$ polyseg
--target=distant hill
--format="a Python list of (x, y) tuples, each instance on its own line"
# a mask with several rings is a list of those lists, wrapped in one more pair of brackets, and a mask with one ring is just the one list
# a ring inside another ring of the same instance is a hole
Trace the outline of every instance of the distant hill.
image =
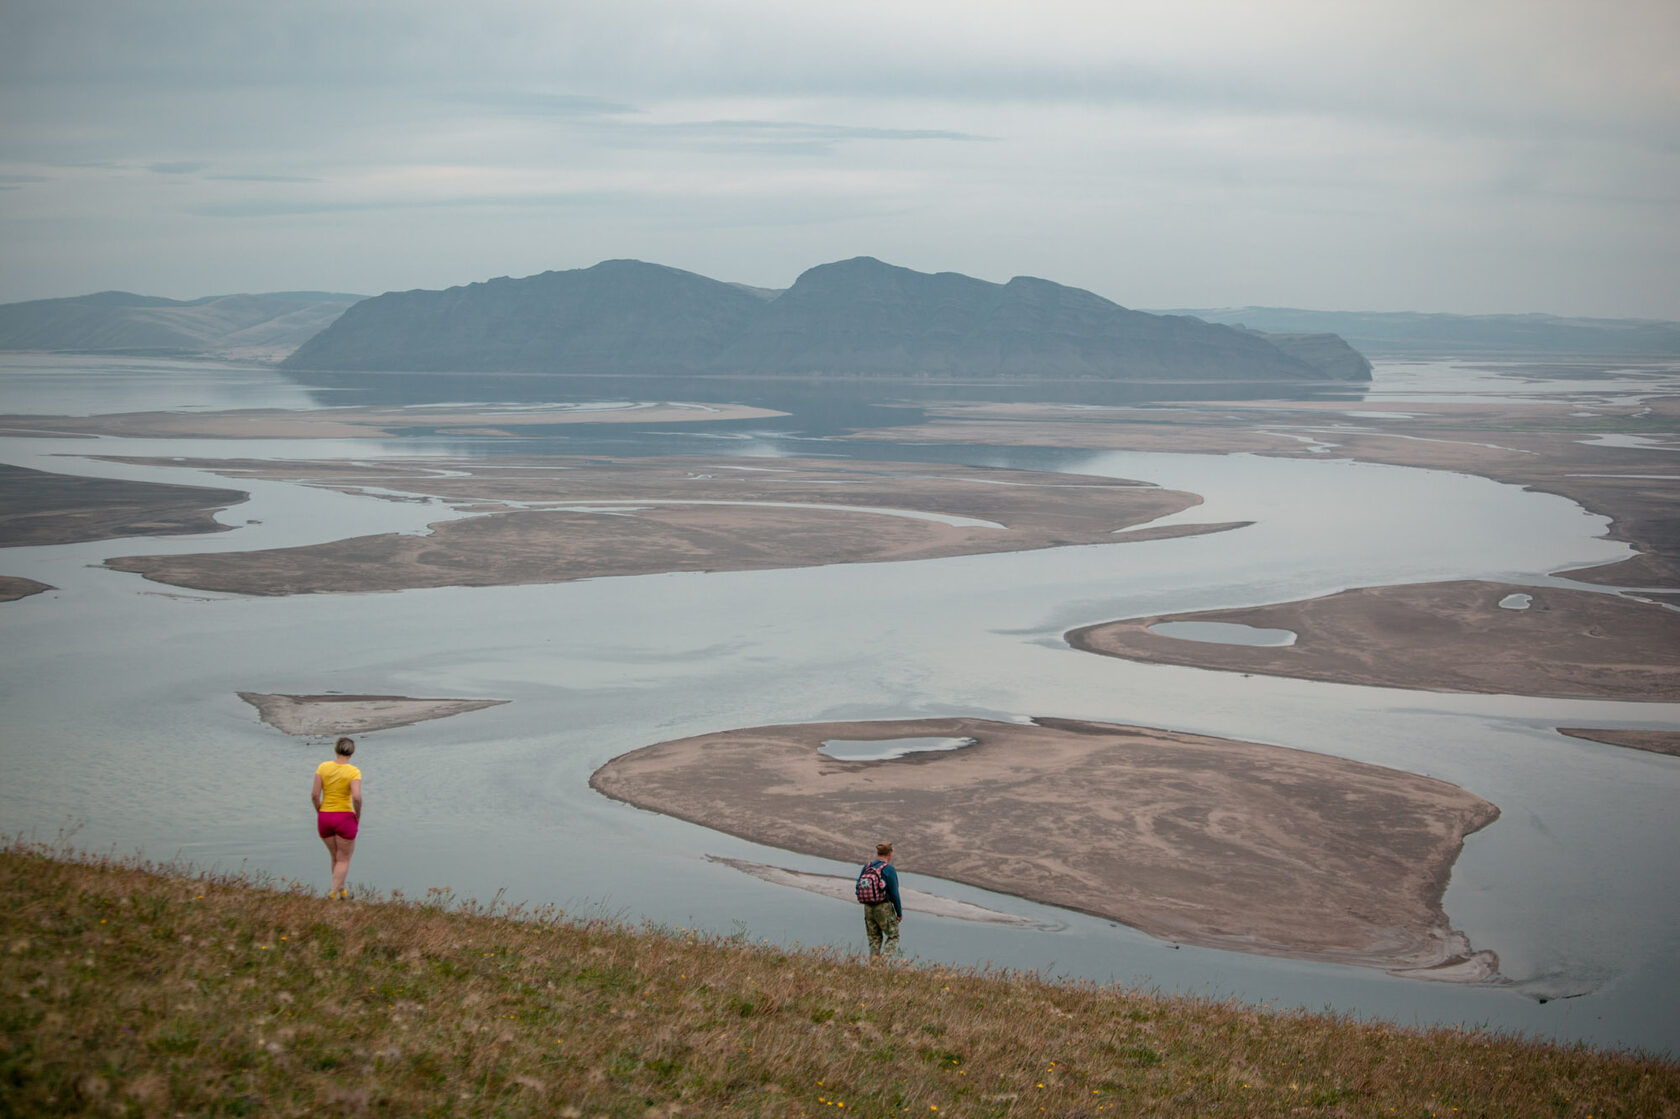
[(279, 361), (362, 298), (357, 295), (317, 292), (292, 292), (215, 296), (183, 301), (111, 291), (84, 296), (0, 305), (0, 350), (35, 350), (175, 356), (204, 356), (257, 361)]
[(440, 291), (422, 290), (383, 294), (358, 304), (286, 359), (285, 367), (347, 371), (466, 371), (586, 373), (697, 373), (744, 331), (768, 304), (756, 291), (676, 269), (619, 259), (581, 270), (548, 272), (521, 279), (501, 278)]
[(1337, 337), (1284, 341), (1195, 319), (1134, 312), (1084, 290), (1026, 277), (998, 285), (954, 273), (924, 274), (865, 257), (814, 267), (783, 292), (731, 284), (660, 265), (624, 260), (519, 279), (502, 278), (439, 291), (388, 293), (357, 304), (283, 362), (287, 368), (346, 371), (548, 372), (569, 374), (832, 375), (1149, 380), (1365, 380), (1370, 364)]
[(1244, 326), (1271, 334), (1297, 332), (1333, 332), (1367, 354), (1411, 356), (1545, 356), (1680, 357), (1680, 323), (1651, 320), (1572, 318), (1535, 314), (1474, 316), (1418, 313), (1328, 312), (1287, 308), (1243, 307), (1216, 309), (1183, 309), (1159, 313), (1194, 316), (1209, 322)]

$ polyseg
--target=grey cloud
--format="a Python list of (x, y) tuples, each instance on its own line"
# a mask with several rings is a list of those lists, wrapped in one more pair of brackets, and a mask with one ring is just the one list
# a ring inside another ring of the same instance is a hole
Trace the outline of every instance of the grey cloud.
[(597, 192), (556, 193), (458, 196), (431, 199), (387, 198), (360, 200), (247, 200), (191, 206), (185, 211), (193, 216), (211, 218), (258, 218), (347, 213), (371, 213), (404, 210), (446, 210), (500, 208), (535, 208), (592, 206), (622, 203), (623, 195)]
[(207, 180), (220, 181), (278, 183), (315, 183), (324, 181), (316, 177), (263, 174), (220, 174), (204, 176)]
[(823, 156), (833, 155), (839, 145), (852, 141), (889, 141), (982, 142), (993, 138), (955, 131), (926, 129), (905, 129), (804, 123), (795, 121), (740, 120), (715, 120), (656, 124), (632, 124), (613, 131), (609, 137), (613, 142), (649, 147), (677, 144), (722, 152)]
[(195, 173), (206, 169), (210, 164), (193, 161), (171, 161), (169, 162), (156, 162), (148, 164), (146, 169), (154, 173), (166, 175), (186, 175)]
[(509, 92), (465, 93), (447, 99), (465, 105), (514, 116), (567, 117), (613, 116), (638, 113), (643, 111), (629, 104), (592, 96), (531, 91), (507, 91)]

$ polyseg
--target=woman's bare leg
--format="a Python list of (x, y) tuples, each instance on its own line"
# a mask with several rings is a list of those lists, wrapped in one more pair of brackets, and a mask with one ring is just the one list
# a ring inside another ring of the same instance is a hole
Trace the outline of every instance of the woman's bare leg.
[(336, 835), (328, 842), (332, 844), (333, 856), (333, 891), (337, 893), (345, 893), (345, 884), (352, 854), (355, 846), (355, 840)]
[[(321, 839), (329, 852), (330, 864), (334, 869), (334, 873), (336, 877), (336, 867), (338, 860), (338, 855), (336, 845), (337, 836), (322, 836)], [(337, 887), (335, 886), (332, 891), (336, 892)]]

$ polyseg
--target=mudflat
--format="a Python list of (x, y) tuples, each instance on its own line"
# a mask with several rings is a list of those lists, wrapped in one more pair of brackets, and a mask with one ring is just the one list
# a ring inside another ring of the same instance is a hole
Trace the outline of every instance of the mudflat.
[(615, 460), (556, 458), (498, 461), (490, 468), (451, 460), (446, 471), (429, 462), (195, 462), (220, 473), (299, 481), (355, 492), (367, 487), (435, 497), (480, 515), (433, 524), (429, 536), (386, 534), (289, 549), (212, 554), (127, 556), (106, 561), (108, 566), (177, 586), (260, 595), (384, 591), (421, 587), (529, 584), (676, 571), (726, 571), (917, 559), (1154, 538), (1219, 530), (1231, 525), (1182, 525), (1125, 535), (1123, 531), (1200, 503), (1196, 495), (1115, 479), (943, 465), (789, 459), (736, 461), (671, 458)]
[[(1353, 589), (1317, 599), (1264, 606), (1141, 617), (1082, 627), (1065, 635), (1077, 649), (1134, 660), (1352, 684), (1459, 692), (1673, 701), (1680, 698), (1680, 611), (1599, 592), (1466, 581)], [(1181, 639), (1152, 632), (1152, 627), (1171, 622), (1207, 622), (1292, 631), (1297, 639), (1288, 646), (1256, 646)], [(1512, 609), (1499, 605), (1517, 594), (1527, 599), (1526, 608)]]
[(229, 526), (216, 522), (212, 513), (243, 501), (246, 495), (240, 491), (66, 475), (0, 464), (0, 547), (61, 544), (123, 537), (189, 534), (225, 531)]
[[(1047, 718), (1019, 724), (967, 718), (760, 726), (661, 743), (625, 754), (595, 771), (590, 784), (608, 796), (767, 845), (840, 860), (861, 860), (881, 838), (893, 840), (907, 885), (919, 874), (957, 881), (1123, 922), (1162, 939), (1246, 952), (1376, 967), (1424, 978), (1485, 981), (1498, 971), (1493, 953), (1475, 950), (1446, 920), (1440, 901), (1464, 838), (1498, 817), (1495, 806), (1447, 782), (1315, 753), (1148, 728)], [(870, 761), (842, 761), (819, 752), (824, 743), (930, 738), (972, 738), (965, 748)]]
[(464, 713), (510, 702), (506, 700), (430, 699), (384, 695), (346, 695), (342, 694), (288, 695), (240, 691), (237, 696), (256, 708), (262, 721), (291, 736), (330, 736), (361, 733), (404, 726)]

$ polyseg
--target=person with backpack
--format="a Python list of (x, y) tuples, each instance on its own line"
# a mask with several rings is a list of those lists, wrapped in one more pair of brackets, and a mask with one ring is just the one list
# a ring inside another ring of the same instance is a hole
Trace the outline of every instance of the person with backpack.
[(900, 954), (899, 929), (903, 916), (896, 869), (892, 866), (893, 846), (889, 841), (877, 844), (877, 857), (864, 865), (857, 879), (856, 894), (864, 909), (865, 930), (870, 958), (890, 958)]

